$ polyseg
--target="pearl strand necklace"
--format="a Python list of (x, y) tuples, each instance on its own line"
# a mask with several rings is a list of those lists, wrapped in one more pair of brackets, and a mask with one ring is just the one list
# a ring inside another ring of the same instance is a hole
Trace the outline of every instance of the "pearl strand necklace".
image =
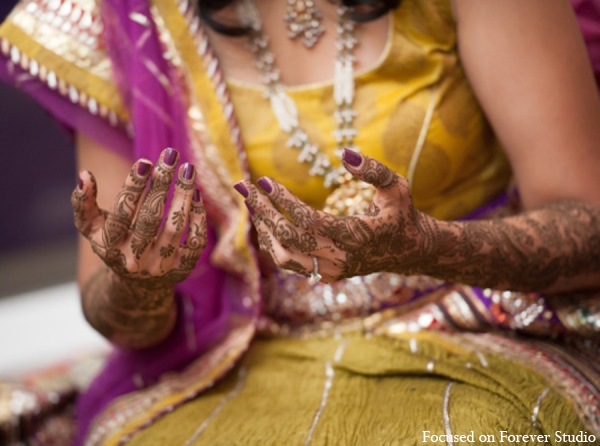
[[(261, 75), (261, 81), (265, 87), (264, 97), (268, 98), (280, 128), (290, 136), (285, 147), (299, 149), (298, 161), (310, 164), (309, 175), (324, 177), (324, 187), (335, 186), (346, 182), (348, 173), (343, 166), (336, 168), (332, 166), (328, 156), (319, 150), (318, 146), (310, 140), (305, 130), (300, 127), (297, 106), (291, 97), (287, 94), (281, 81), (279, 71), (274, 65), (275, 59), (268, 46), (268, 37), (263, 34), (260, 18), (252, 0), (242, 0), (238, 7), (238, 15), (242, 23), (250, 28), (249, 47), (254, 56), (254, 62)], [(354, 22), (348, 18), (349, 8), (340, 5), (338, 9), (337, 37), (336, 44), (337, 55), (334, 66), (334, 90), (336, 129), (333, 133), (337, 143), (335, 155), (341, 159), (345, 147), (357, 152), (360, 150), (354, 143), (357, 132), (353, 125), (356, 113), (352, 108), (354, 97), (354, 60), (353, 50), (357, 42), (354, 33)]]

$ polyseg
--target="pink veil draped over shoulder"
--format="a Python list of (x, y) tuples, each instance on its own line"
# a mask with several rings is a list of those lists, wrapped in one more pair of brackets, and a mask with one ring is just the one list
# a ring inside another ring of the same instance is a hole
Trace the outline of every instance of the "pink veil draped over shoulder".
[(585, 41), (592, 66), (598, 86), (600, 87), (600, 0), (571, 0), (574, 9)]
[[(197, 165), (199, 187), (202, 191), (203, 166), (198, 166), (190, 147), (186, 99), (183, 85), (177, 74), (164, 58), (165, 48), (159, 37), (159, 31), (152, 18), (151, 5), (148, 0), (102, 0), (100, 11), (104, 32), (104, 44), (112, 63), (113, 75), (130, 119), (127, 127), (110, 125), (106, 120), (92, 114), (25, 70), (9, 56), (0, 63), (0, 78), (19, 87), (33, 97), (56, 118), (65, 125), (88, 136), (119, 154), (133, 161), (140, 158), (156, 161), (161, 151), (168, 147), (176, 148), (180, 153), (180, 162), (191, 162)], [(218, 231), (209, 224), (209, 242), (191, 275), (177, 287), (178, 320), (174, 331), (158, 345), (144, 350), (115, 349), (108, 358), (104, 368), (78, 400), (76, 414), (78, 430), (75, 445), (83, 445), (94, 418), (121, 396), (159, 382), (162, 375), (171, 371), (181, 371), (222, 340), (231, 328), (232, 314), (245, 315), (248, 320), (254, 321), (257, 314), (257, 305), (242, 304), (242, 296), (249, 296), (247, 279), (217, 266), (210, 260), (218, 240)]]
[[(231, 313), (255, 313), (256, 308), (246, 308), (240, 303), (241, 297), (247, 294), (246, 285), (243, 279), (213, 265), (209, 259), (217, 241), (216, 231), (209, 228), (209, 243), (191, 276), (177, 287), (178, 301), (178, 322), (172, 334), (157, 346), (141, 351), (116, 350), (110, 357), (105, 367), (89, 388), (79, 399), (77, 411), (78, 433), (76, 444), (82, 444), (91, 421), (117, 397), (138, 389), (141, 382), (145, 386), (155, 383), (166, 371), (180, 371), (224, 337), (229, 328), (228, 323)], [(163, 56), (165, 49), (159, 38), (148, 0), (103, 0), (101, 10), (107, 49), (113, 64), (114, 75), (125, 105), (131, 116), (132, 146), (132, 157), (156, 160), (165, 147), (176, 147), (181, 153), (181, 162), (193, 162), (188, 135), (185, 98), (181, 83)], [(203, 175), (202, 166), (197, 166), (199, 177)], [(136, 14), (142, 20), (132, 20), (132, 14)]]

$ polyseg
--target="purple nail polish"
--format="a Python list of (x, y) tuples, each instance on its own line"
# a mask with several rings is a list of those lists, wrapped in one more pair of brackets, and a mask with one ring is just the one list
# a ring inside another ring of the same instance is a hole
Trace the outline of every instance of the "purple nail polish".
[(178, 153), (175, 149), (171, 148), (168, 148), (165, 154), (163, 159), (164, 163), (168, 166), (174, 166), (177, 159)]
[(246, 201), (244, 202), (251, 216), (254, 216), (255, 214), (255, 209)]
[(199, 203), (201, 201), (201, 197), (200, 192), (198, 189), (195, 189), (193, 195), (193, 201), (197, 203)]
[(80, 176), (78, 176), (78, 188), (81, 192), (82, 189), (83, 191), (84, 185), (83, 181)]
[(185, 163), (183, 170), (182, 176), (184, 180), (188, 181), (192, 179), (193, 178), (195, 169), (193, 165), (189, 163)]
[(362, 156), (355, 152), (349, 149), (344, 149), (343, 160), (351, 166), (356, 167), (360, 166), (362, 162), (363, 158)]
[(234, 189), (239, 193), (245, 198), (248, 198), (249, 194), (249, 192), (247, 188), (244, 183), (240, 182), (239, 182), (234, 185)]
[(144, 161), (143, 160), (138, 163), (137, 170), (137, 175), (142, 177), (146, 175), (148, 173), (151, 166), (150, 162)]
[(273, 191), (272, 185), (270, 183), (266, 178), (260, 178), (257, 182), (257, 183), (263, 190), (269, 194)]

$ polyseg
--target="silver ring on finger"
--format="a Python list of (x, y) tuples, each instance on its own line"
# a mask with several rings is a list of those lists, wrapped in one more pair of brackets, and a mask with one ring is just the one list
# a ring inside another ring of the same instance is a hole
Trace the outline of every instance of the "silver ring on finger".
[(318, 261), (317, 257), (313, 256), (311, 256), (313, 264), (313, 270), (308, 280), (308, 281), (310, 285), (314, 285), (318, 283), (322, 278), (322, 277), (319, 273), (319, 268)]

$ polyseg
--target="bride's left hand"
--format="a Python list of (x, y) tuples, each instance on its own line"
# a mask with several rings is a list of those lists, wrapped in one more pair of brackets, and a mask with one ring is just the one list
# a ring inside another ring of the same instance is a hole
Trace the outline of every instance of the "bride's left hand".
[(278, 267), (309, 276), (313, 269), (313, 256), (318, 259), (319, 272), (324, 282), (328, 283), (349, 277), (383, 271), (410, 274), (419, 273), (428, 262), (436, 262), (431, 249), (427, 244), (428, 234), (435, 229), (435, 220), (416, 209), (413, 204), (408, 181), (375, 159), (346, 150), (343, 161), (346, 168), (355, 178), (371, 184), (376, 188), (376, 194), (367, 212), (361, 215), (338, 217), (315, 209), (304, 203), (278, 182), (270, 178), (260, 178), (257, 183), (265, 193), (261, 193), (255, 186), (246, 181), (236, 184), (235, 188), (244, 196), (255, 227), (257, 231), (260, 249), (269, 254)]

